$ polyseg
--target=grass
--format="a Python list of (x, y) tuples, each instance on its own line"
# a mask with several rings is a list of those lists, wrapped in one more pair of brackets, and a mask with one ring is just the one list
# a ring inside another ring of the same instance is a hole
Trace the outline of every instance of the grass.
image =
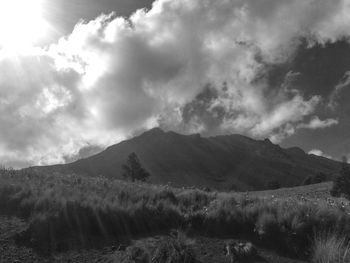
[(312, 254), (312, 263), (346, 263), (350, 261), (350, 248), (347, 242), (345, 237), (341, 237), (334, 234), (319, 234), (315, 236)]
[(189, 234), (232, 238), (244, 236), (261, 245), (267, 246), (288, 255), (300, 258), (321, 258), (322, 246), (332, 246), (332, 238), (319, 238), (319, 233), (332, 233), (336, 236), (342, 235), (346, 243), (350, 237), (350, 217), (346, 208), (321, 200), (317, 202), (288, 199), (272, 199), (252, 197), (246, 194), (236, 194), (200, 191), (195, 189), (177, 189), (166, 186), (156, 186), (143, 183), (129, 183), (122, 181), (99, 178), (82, 177), (77, 175), (39, 174), (33, 170), (17, 171), (2, 169), (0, 173), (0, 213), (7, 215), (14, 215), (27, 220), (29, 224), (29, 228), (17, 237), (18, 242), (49, 252), (79, 248), (100, 246), (109, 242), (126, 242), (130, 239), (142, 236), (149, 236), (159, 233), (167, 233), (173, 229), (180, 229)]
[(156, 249), (152, 258), (152, 262), (157, 263), (162, 263), (166, 262), (173, 263), (196, 263), (196, 256), (194, 252), (191, 248), (191, 241), (183, 233), (179, 232), (178, 236), (175, 238), (164, 238)]
[(157, 241), (157, 245), (153, 245), (149, 246), (143, 243), (137, 242), (126, 249), (126, 255), (122, 255), (118, 253), (112, 256), (112, 262), (125, 262), (154, 263), (193, 263), (198, 262), (196, 259), (196, 255), (192, 247), (193, 241), (180, 231), (176, 236), (164, 236)]

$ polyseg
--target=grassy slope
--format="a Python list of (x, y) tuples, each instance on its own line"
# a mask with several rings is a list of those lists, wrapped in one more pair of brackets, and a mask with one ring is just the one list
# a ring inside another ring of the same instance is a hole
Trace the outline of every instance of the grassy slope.
[(266, 199), (271, 201), (274, 200), (298, 200), (301, 202), (310, 202), (316, 204), (321, 203), (325, 203), (331, 207), (338, 207), (345, 210), (350, 212), (350, 201), (342, 197), (338, 198), (333, 197), (329, 194), (332, 187), (332, 182), (326, 182), (324, 183), (296, 187), (290, 188), (283, 188), (275, 190), (271, 190), (250, 192), (250, 196)]
[(251, 192), (252, 195), (260, 197), (268, 197), (272, 195), (273, 195), (278, 198), (286, 198), (291, 197), (295, 198), (296, 197), (301, 198), (301, 197), (318, 199), (325, 199), (330, 198), (336, 200), (336, 199), (330, 196), (330, 190), (332, 186), (332, 182), (325, 182), (323, 183), (310, 185), (293, 187), (291, 188), (282, 188), (274, 190), (259, 191)]
[(143, 184), (132, 184), (120, 181), (112, 181), (100, 178), (86, 178), (74, 175), (42, 175), (34, 173), (25, 173), (10, 171), (0, 171), (0, 211), (3, 215), (19, 217), (27, 223), (26, 229), (16, 236), (17, 244), (38, 249), (43, 252), (67, 251), (78, 248), (94, 248), (119, 243), (125, 243), (144, 237), (164, 235), (173, 229), (181, 229), (191, 236), (204, 236), (211, 239), (244, 238), (284, 254), (296, 257), (309, 257), (314, 233), (323, 231), (340, 233), (350, 238), (350, 218), (347, 212), (349, 204), (340, 199), (328, 200), (326, 184), (316, 186), (315, 193), (322, 192), (324, 197), (319, 198), (317, 194), (311, 198), (304, 198), (305, 193), (310, 192), (311, 186), (294, 189), (283, 189), (271, 192), (237, 193), (204, 192), (197, 190), (181, 189)]

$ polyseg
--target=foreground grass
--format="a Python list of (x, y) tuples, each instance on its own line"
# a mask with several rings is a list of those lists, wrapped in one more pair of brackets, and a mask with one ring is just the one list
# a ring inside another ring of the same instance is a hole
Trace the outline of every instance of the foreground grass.
[(350, 248), (347, 242), (345, 237), (341, 237), (334, 234), (319, 234), (315, 236), (312, 254), (312, 262), (317, 263), (345, 263), (350, 262)]
[(350, 236), (350, 217), (344, 207), (321, 201), (316, 203), (290, 199), (269, 200), (265, 198), (254, 198), (244, 194), (205, 192), (197, 190), (175, 189), (165, 186), (155, 186), (144, 184), (133, 184), (121, 181), (113, 181), (101, 178), (86, 178), (75, 175), (61, 175), (57, 174), (45, 175), (30, 171), (22, 172), (2, 169), (0, 173), (0, 214), (13, 215), (29, 220), (30, 224), (28, 229), (18, 236), (18, 241), (49, 252), (84, 247), (96, 246), (112, 241), (126, 242), (132, 238), (167, 232), (173, 229), (181, 229), (187, 233), (230, 238), (244, 236), (256, 242), (277, 250), (285, 254), (303, 258), (313, 258), (315, 262), (333, 262), (331, 261), (321, 261), (321, 252), (325, 251), (324, 247), (339, 246), (329, 238), (314, 238), (321, 233), (332, 233), (336, 236), (342, 236), (340, 247), (345, 247)]

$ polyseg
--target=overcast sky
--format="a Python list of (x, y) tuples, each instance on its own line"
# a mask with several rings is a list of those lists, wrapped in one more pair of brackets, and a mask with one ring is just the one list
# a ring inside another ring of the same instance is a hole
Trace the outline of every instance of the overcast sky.
[[(201, 133), (207, 136), (221, 134), (239, 133), (258, 139), (269, 138), (285, 147), (298, 146), (311, 153), (337, 159), (350, 154), (350, 92), (349, 88), (350, 80), (350, 0), (159, 0), (154, 2), (138, 0), (30, 0), (40, 2), (41, 20), (37, 25), (47, 25), (40, 38), (31, 39), (39, 30), (34, 31), (33, 17), (25, 13), (16, 20), (0, 18), (0, 31), (5, 36), (0, 39), (0, 163), (7, 166), (22, 167), (67, 162), (93, 153), (147, 129), (158, 126), (186, 134)], [(36, 9), (28, 7), (30, 12), (34, 13)]]

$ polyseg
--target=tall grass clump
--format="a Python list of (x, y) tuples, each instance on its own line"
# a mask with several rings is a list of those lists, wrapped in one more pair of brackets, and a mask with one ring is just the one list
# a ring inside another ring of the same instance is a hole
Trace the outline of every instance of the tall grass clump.
[(350, 262), (350, 250), (349, 243), (347, 242), (345, 237), (341, 237), (333, 233), (331, 234), (316, 234), (314, 240), (312, 251), (312, 263), (346, 263)]
[(152, 259), (152, 263), (193, 263), (197, 262), (195, 253), (192, 247), (193, 241), (189, 239), (182, 231), (178, 231), (176, 237), (167, 237), (163, 238), (159, 244), (154, 252)]

